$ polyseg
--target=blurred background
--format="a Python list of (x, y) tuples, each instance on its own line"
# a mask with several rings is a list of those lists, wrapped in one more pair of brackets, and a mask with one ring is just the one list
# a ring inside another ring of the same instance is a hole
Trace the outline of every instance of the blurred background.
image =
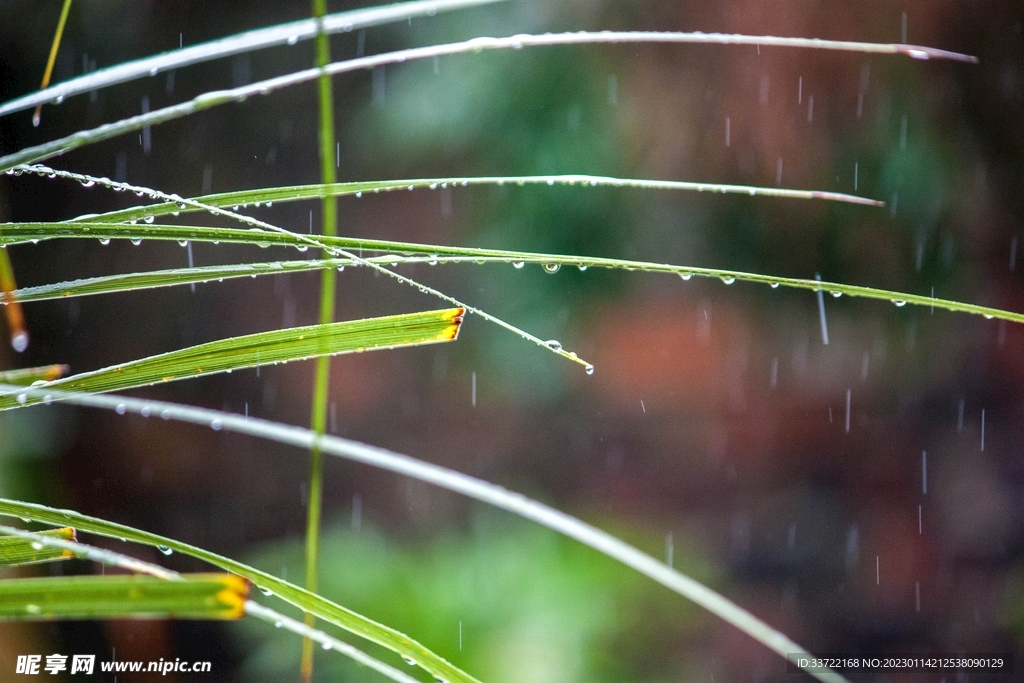
[[(875, 654), (916, 652), (1015, 653), (1024, 667), (1024, 329), (974, 316), (825, 295), (826, 346), (814, 293), (640, 273), (473, 264), (398, 269), (583, 356), (597, 366), (594, 375), (473, 316), (455, 344), (339, 357), (332, 362), (330, 431), (466, 472), (540, 499), (628, 540), (716, 589), (813, 651)], [(778, 48), (651, 45), (551, 47), (455, 56), (339, 76), (334, 81), (340, 180), (564, 173), (750, 184), (848, 192), (885, 200), (885, 208), (741, 196), (580, 187), (464, 187), (340, 199), (341, 234), (423, 242), (639, 259), (846, 282), (1024, 311), (1024, 253), (1024, 4), (1007, 0), (617, 2), (612, 1), (510, 2), (334, 36), (334, 59), (486, 35), (589, 29), (715, 31), (921, 44), (978, 55), (980, 65)], [(414, 481), (333, 459), (327, 463), (322, 593), (409, 634), (484, 681), (806, 681), (738, 630), (597, 553), (522, 520)], [(198, 427), (63, 407), (40, 407), (0, 415), (0, 495), (78, 510), (196, 544), (301, 583), (308, 455), (299, 450)], [(224, 337), (316, 322), (319, 275), (294, 274), (26, 305), (32, 344), (21, 356), (0, 344), (0, 368), (67, 363), (74, 373)], [(51, 164), (185, 195), (318, 181), (315, 86), (311, 83), (158, 126), (147, 144), (135, 133), (71, 153)], [(297, 680), (300, 641), (264, 623), (116, 622), (0, 626), (0, 667), (31, 651), (213, 661), (202, 681)], [(233, 33), (310, 16), (307, 2), (80, 2), (73, 4), (53, 80)], [(0, 120), (0, 154), (220, 89), (306, 68), (314, 61), (311, 41), (177, 70), (44, 107), (40, 128), (26, 111)], [(314, 364), (299, 363), (162, 386), (134, 393), (308, 426)], [(173, 243), (113, 244), (64, 240), (9, 248), (20, 286), (188, 264), (186, 250)], [(62, 3), (7, 0), (0, 23), (0, 102), (38, 88)], [(58, 180), (1, 176), (0, 220), (59, 220), (134, 204), (136, 197)], [(408, 287), (351, 267), (339, 275), (337, 320), (423, 310), (442, 304)], [(196, 265), (293, 258), (294, 251), (194, 244)], [(289, 229), (320, 231), (318, 202), (253, 209), (253, 215)], [(317, 653), (317, 681), (377, 679), (334, 653)], [(89, 538), (184, 572), (203, 569), (199, 562)], [(53, 572), (98, 571), (86, 563), (64, 563)], [(939, 681), (942, 676), (917, 674), (883, 680)], [(368, 4), (332, 1), (331, 12)]]

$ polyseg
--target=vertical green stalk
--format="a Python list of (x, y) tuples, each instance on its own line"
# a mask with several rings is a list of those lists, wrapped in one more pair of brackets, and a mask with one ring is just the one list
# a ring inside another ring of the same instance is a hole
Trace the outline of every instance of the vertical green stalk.
[[(323, 454), (317, 442), (311, 449), (306, 544), (306, 588), (313, 593), (317, 591), (317, 578), (323, 483), (322, 474)], [(321, 74), (318, 80), (319, 107), (321, 180), (326, 184), (336, 182), (336, 170), (332, 162), (335, 149), (335, 140), (332, 81), (329, 75)], [(330, 356), (322, 356), (317, 359), (315, 381), (312, 402), (311, 429), (319, 435), (325, 432), (327, 415), (330, 362)], [(329, 268), (321, 271), (320, 324), (333, 323), (335, 302), (335, 271)], [(323, 235), (334, 236), (337, 232), (337, 206), (335, 197), (323, 197), (322, 202)], [(311, 682), (313, 666), (314, 641), (304, 637), (299, 677), (303, 683)], [(316, 37), (316, 66), (322, 67), (330, 63), (329, 37), (321, 30)], [(326, 13), (326, 0), (312, 0), (314, 17), (321, 21)], [(305, 625), (312, 627), (315, 621), (313, 614), (305, 613)], [(325, 252), (322, 258), (330, 258)]]

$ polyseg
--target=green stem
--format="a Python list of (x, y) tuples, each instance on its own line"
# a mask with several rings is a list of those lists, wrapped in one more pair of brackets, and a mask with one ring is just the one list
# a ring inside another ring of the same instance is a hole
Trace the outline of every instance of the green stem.
[[(317, 441), (311, 447), (306, 544), (306, 589), (316, 593), (321, 517), (323, 480), (322, 467), (323, 454)], [(332, 80), (329, 74), (321, 73), (318, 79), (321, 177), (323, 183), (336, 183), (335, 166), (331, 163), (334, 155), (335, 141)], [(330, 357), (322, 356), (317, 361), (312, 403), (311, 428), (318, 435), (325, 433), (328, 404)], [(333, 323), (335, 302), (335, 270), (326, 268), (321, 274), (320, 323)], [(326, 13), (326, 0), (312, 0), (313, 14), (319, 23), (316, 41), (316, 67), (322, 67), (330, 63), (329, 37), (323, 30), (322, 20)], [(337, 212), (336, 197), (323, 197), (322, 202), (323, 234), (329, 236), (337, 235)], [(303, 639), (300, 678), (303, 683), (311, 682), (313, 667), (314, 641), (308, 637)], [(304, 621), (311, 628), (316, 618), (310, 613), (306, 613)]]

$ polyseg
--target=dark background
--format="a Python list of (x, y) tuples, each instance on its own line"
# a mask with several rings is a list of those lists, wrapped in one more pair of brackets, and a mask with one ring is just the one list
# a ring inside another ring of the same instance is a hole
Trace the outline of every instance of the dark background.
[[(472, 316), (456, 344), (340, 357), (332, 361), (332, 432), (451, 467), (531, 495), (622, 536), (702, 580), (816, 652), (1015, 652), (1024, 667), (1022, 389), (1024, 336), (1019, 325), (877, 301), (824, 297), (830, 343), (824, 346), (814, 293), (638, 273), (465, 264), (399, 270), (578, 353), (597, 366), (593, 375)], [(424, 242), (630, 258), (847, 282), (1024, 311), (1019, 243), (1024, 199), (1024, 7), (1020, 2), (511, 2), (332, 37), (335, 59), (482, 35), (588, 29), (712, 31), (899, 42), (905, 12), (907, 41), (977, 55), (980, 65), (778, 48), (649, 45), (554, 47), (455, 56), (340, 76), (334, 80), (341, 180), (576, 172), (854, 192), (889, 202), (878, 208), (778, 199), (581, 187), (463, 188), (340, 199), (341, 233)], [(323, 594), (414, 636), (484, 681), (798, 681), (782, 660), (728, 625), (590, 550), (448, 493), (361, 466), (327, 462)], [(179, 424), (53, 406), (5, 414), (0, 422), (0, 493), (66, 507), (191, 542), (301, 582), (307, 456), (294, 449)], [(0, 348), (0, 368), (67, 362), (75, 373), (223, 337), (316, 321), (319, 276), (303, 274), (29, 304), (25, 309), (33, 343), (22, 356)], [(71, 153), (51, 164), (185, 195), (318, 181), (315, 86), (306, 84), (155, 127), (148, 155), (135, 133)], [(287, 680), (297, 676), (298, 640), (260, 623), (226, 626), (185, 621), (0, 626), (0, 667), (25, 652), (110, 653), (121, 659), (209, 659), (215, 672), (196, 681)], [(81, 2), (71, 10), (53, 81), (138, 57), (308, 15), (306, 3)], [(0, 120), (0, 154), (135, 114), (218, 89), (305, 68), (313, 62), (311, 41), (181, 69), (45, 107), (39, 129), (26, 111)], [(308, 425), (313, 364), (302, 363), (161, 386), (139, 394)], [(9, 248), (20, 286), (187, 264), (186, 251), (172, 243), (116, 244), (63, 240)], [(0, 24), (0, 102), (38, 88), (61, 4), (51, 2), (4, 2)], [(59, 220), (129, 205), (137, 198), (59, 180), (0, 177), (0, 220)], [(338, 277), (338, 320), (441, 307), (412, 289), (351, 267)], [(292, 203), (252, 213), (295, 231), (320, 230), (318, 203)], [(290, 258), (294, 252), (195, 244), (195, 264)], [(323, 653), (316, 669), (322, 680), (371, 680), (371, 674)], [(199, 562), (118, 544), (114, 547), (180, 570), (201, 570)], [(922, 490), (922, 451), (928, 452), (928, 489)], [(923, 673), (884, 680), (941, 680)], [(55, 571), (94, 571), (82, 562)], [(362, 3), (330, 3), (333, 12)]]

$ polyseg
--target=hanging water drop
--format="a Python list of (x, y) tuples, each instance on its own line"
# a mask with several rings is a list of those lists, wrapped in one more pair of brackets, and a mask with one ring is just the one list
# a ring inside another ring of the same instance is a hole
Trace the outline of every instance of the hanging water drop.
[(512, 264), (515, 269), (521, 269), (524, 267), (525, 263), (522, 261), (516, 261), (512, 263)]
[(552, 274), (556, 273), (560, 268), (560, 264), (556, 263), (546, 263), (542, 266), (547, 273)]
[(159, 552), (166, 556), (170, 556), (174, 552), (173, 549), (165, 545), (158, 545), (157, 548)]
[(892, 299), (891, 301), (894, 305), (898, 307), (902, 307), (906, 305), (907, 302), (905, 300), (897, 299)]
[(552, 350), (557, 352), (562, 350), (562, 345), (556, 340), (549, 340), (544, 342), (545, 346)]
[(213, 419), (210, 423), (210, 427), (215, 431), (219, 431), (223, 425), (222, 421), (219, 419)]
[(115, 408), (115, 410), (118, 414), (123, 415), (127, 412), (127, 407), (125, 403), (118, 403)]
[(693, 277), (693, 273), (683, 271), (685, 272), (682, 272), (678, 273), (680, 278), (685, 281), (689, 281)]
[(136, 246), (140, 245), (142, 240), (141, 237), (131, 237), (129, 238), (131, 243)]
[(263, 587), (259, 587), (258, 589), (262, 594), (266, 596), (270, 596), (274, 595), (273, 591), (271, 589)]
[(721, 276), (720, 278), (723, 283), (727, 285), (729, 285), (733, 284), (736, 280), (736, 278), (732, 276)]

